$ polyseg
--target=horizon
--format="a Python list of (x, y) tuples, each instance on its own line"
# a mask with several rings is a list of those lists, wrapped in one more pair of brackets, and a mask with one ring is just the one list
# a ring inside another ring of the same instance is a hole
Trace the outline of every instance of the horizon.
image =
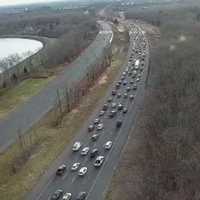
[(69, 1), (76, 1), (74, 0), (9, 0), (9, 3), (8, 0), (0, 0), (0, 7), (7, 6), (11, 6), (26, 5), (40, 3), (56, 2)]

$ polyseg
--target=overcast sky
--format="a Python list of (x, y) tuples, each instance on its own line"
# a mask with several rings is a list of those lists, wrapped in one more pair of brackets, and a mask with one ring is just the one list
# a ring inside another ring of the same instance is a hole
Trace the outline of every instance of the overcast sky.
[(0, 0), (0, 6), (11, 5), (15, 5), (26, 4), (40, 2), (46, 2), (57, 1), (61, 1), (59, 0)]

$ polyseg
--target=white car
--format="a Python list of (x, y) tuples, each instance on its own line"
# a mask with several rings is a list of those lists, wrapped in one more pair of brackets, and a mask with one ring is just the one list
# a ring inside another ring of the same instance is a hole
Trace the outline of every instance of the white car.
[(137, 75), (137, 71), (135, 69), (133, 72), (133, 75), (137, 76), (135, 75)]
[(136, 82), (139, 82), (140, 80), (139, 76), (136, 80)]
[(84, 176), (87, 172), (87, 167), (83, 167), (79, 170), (78, 175), (80, 176)]
[(110, 150), (112, 146), (112, 141), (108, 141), (104, 144), (104, 148), (107, 150)]
[(72, 150), (74, 151), (78, 151), (81, 147), (81, 143), (79, 142), (75, 142), (73, 145)]
[(111, 108), (116, 108), (117, 104), (113, 102), (111, 105)]
[(78, 170), (79, 166), (80, 168), (80, 163), (78, 162), (76, 163), (74, 163), (71, 168), (72, 171), (74, 171)]
[(84, 147), (81, 152), (81, 156), (82, 154), (84, 156), (88, 154), (90, 148), (88, 147)]
[(93, 134), (91, 138), (92, 141), (96, 141), (98, 139), (99, 135), (100, 134)]
[(98, 124), (97, 129), (99, 131), (103, 129), (104, 128), (103, 123), (99, 123), (101, 124)]
[(97, 117), (94, 121), (94, 124), (99, 124), (100, 123), (100, 119), (98, 118)]
[(103, 116), (105, 113), (106, 112), (102, 110), (99, 112), (99, 116)]
[(104, 160), (104, 156), (98, 156), (95, 161), (94, 164), (95, 167), (99, 167), (103, 164)]
[(134, 95), (130, 95), (129, 97), (131, 101), (132, 100), (134, 99)]
[(65, 194), (62, 199), (65, 200), (71, 200), (72, 198), (72, 194), (70, 193), (65, 193)]

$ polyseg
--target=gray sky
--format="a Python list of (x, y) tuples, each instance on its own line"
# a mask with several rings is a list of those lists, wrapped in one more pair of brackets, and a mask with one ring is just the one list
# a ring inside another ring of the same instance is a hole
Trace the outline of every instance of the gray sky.
[(48, 2), (55, 1), (61, 1), (59, 0), (0, 0), (0, 6), (13, 5), (27, 4), (32, 3)]

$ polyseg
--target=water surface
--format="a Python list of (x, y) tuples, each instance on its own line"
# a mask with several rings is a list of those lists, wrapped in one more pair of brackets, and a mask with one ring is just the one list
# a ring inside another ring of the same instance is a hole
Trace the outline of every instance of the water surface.
[(14, 66), (15, 65), (19, 62), (34, 54), (40, 50), (43, 46), (42, 42), (35, 40), (31, 39), (13, 38), (0, 38), (0, 73), (9, 68)]

